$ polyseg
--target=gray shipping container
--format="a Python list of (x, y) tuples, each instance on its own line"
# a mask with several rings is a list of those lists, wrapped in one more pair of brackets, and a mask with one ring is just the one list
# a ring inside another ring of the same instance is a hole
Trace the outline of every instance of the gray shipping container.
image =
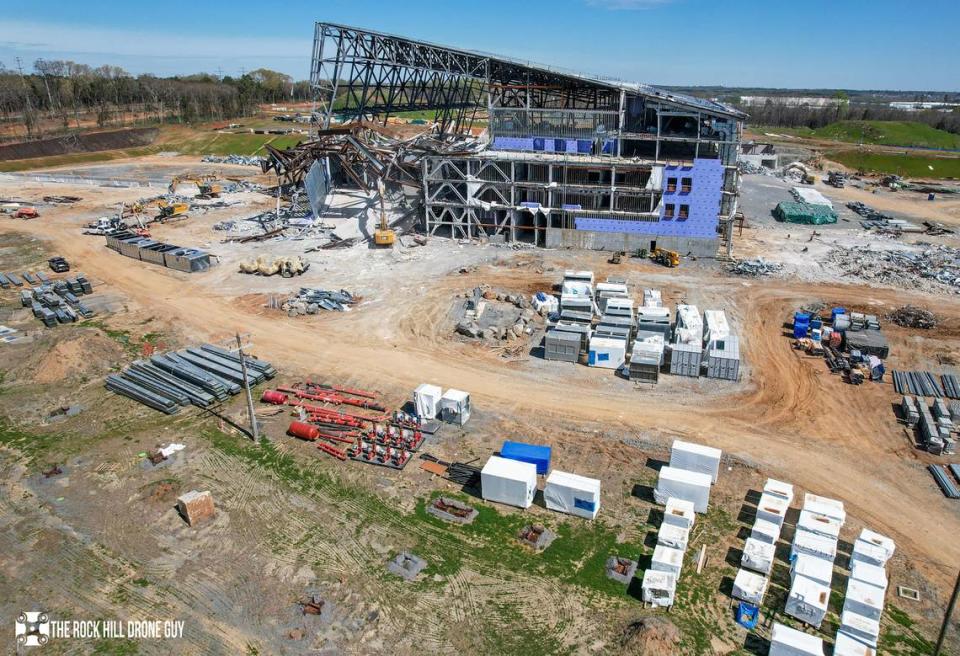
[(210, 267), (209, 255), (202, 251), (196, 249), (186, 248), (180, 248), (164, 254), (165, 263), (167, 267), (186, 272), (191, 272), (204, 271)]
[(631, 357), (628, 367), (629, 379), (632, 381), (637, 381), (654, 383), (658, 382), (660, 366), (657, 360), (652, 358), (640, 357), (635, 358)]
[(736, 336), (730, 336), (722, 340), (716, 340), (708, 351), (707, 364), (707, 377), (734, 381), (739, 379), (739, 368), (740, 362), (739, 341)]
[(630, 342), (631, 330), (629, 326), (619, 326), (602, 323), (594, 329), (594, 334), (598, 336), (611, 337), (619, 339), (624, 339)]
[(701, 366), (702, 352), (699, 346), (694, 344), (673, 344), (668, 347), (670, 354), (670, 374), (694, 377), (699, 377)]
[(180, 248), (181, 247), (163, 243), (155, 243), (150, 245), (140, 247), (140, 260), (165, 266), (164, 253)]
[(589, 349), (589, 341), (592, 334), (590, 326), (582, 323), (570, 323), (558, 322), (552, 329), (556, 331), (576, 334), (580, 340), (580, 349), (581, 353), (586, 353)]
[(122, 255), (139, 260), (140, 258), (140, 247), (148, 245), (155, 242), (149, 239), (135, 236), (135, 237), (119, 241), (119, 251)]
[(566, 332), (555, 330), (547, 331), (544, 341), (544, 358), (548, 360), (556, 360), (568, 362), (577, 362), (581, 349), (581, 336), (574, 332)]

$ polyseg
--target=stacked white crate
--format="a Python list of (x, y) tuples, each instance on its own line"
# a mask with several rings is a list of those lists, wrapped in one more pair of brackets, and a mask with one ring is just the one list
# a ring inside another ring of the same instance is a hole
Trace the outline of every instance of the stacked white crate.
[(689, 534), (695, 520), (695, 512), (706, 512), (709, 501), (710, 487), (718, 479), (721, 450), (697, 444), (675, 440), (672, 446), (670, 465), (662, 468), (654, 494), (656, 500), (665, 504), (664, 514), (650, 568), (644, 574), (642, 586), (642, 598), (646, 602), (661, 606), (672, 606), (673, 594), (682, 569), (684, 555), (689, 543)]
[[(813, 626), (819, 627), (827, 611), (830, 595), (830, 585), (840, 531), (846, 517), (842, 502), (808, 493), (804, 498), (804, 503), (797, 524), (791, 549), (791, 557), (795, 563), (791, 570), (791, 587), (787, 599), (785, 611), (792, 616)], [(817, 563), (809, 559), (821, 559), (823, 563)]]
[[(769, 478), (764, 487), (754, 524), (744, 546), (740, 568), (734, 582), (733, 597), (759, 606), (769, 583), (769, 576), (774, 563), (776, 548), (786, 511), (793, 497), (792, 486)], [(757, 589), (761, 590), (760, 595), (752, 592)]]
[(888, 581), (885, 566), (895, 551), (895, 542), (890, 538), (865, 528), (855, 542), (851, 558), (851, 572), (836, 640), (837, 652), (842, 647), (845, 652), (854, 654), (857, 647), (871, 654), (876, 649)]

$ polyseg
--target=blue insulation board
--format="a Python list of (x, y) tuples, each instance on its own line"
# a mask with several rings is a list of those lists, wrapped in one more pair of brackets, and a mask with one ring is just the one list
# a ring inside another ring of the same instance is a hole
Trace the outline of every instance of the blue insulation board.
[(548, 471), (550, 467), (551, 447), (511, 441), (505, 441), (502, 446), (500, 452), (501, 457), (527, 463), (534, 464), (536, 467), (538, 475), (545, 475)]

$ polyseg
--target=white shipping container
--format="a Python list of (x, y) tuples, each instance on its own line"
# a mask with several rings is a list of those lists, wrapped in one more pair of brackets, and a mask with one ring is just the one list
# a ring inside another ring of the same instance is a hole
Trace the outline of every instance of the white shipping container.
[(522, 508), (528, 508), (532, 503), (537, 490), (537, 474), (536, 465), (495, 456), (491, 456), (481, 471), (481, 490), (483, 499), (515, 506)]
[(797, 529), (795, 533), (791, 549), (791, 556), (795, 556), (802, 553), (825, 559), (832, 562), (836, 559), (838, 541), (834, 538), (830, 538), (816, 533), (812, 533), (808, 531)]
[(856, 579), (849, 579), (843, 609), (852, 611), (856, 613), (880, 621), (883, 611), (885, 590)]
[(672, 498), (668, 498), (665, 505), (663, 524), (671, 524), (689, 530), (693, 527), (695, 520), (695, 512), (693, 503), (684, 499)]
[(793, 485), (774, 479), (768, 477), (762, 492), (785, 499), (788, 504), (793, 502), (794, 494)]
[(878, 621), (858, 614), (852, 611), (844, 610), (841, 614), (841, 623), (840, 630), (866, 645), (872, 648), (876, 648), (880, 630), (880, 626)]
[(731, 335), (728, 322), (724, 312), (720, 310), (706, 310), (704, 313), (704, 322), (705, 326), (704, 335), (704, 342), (709, 343), (719, 340), (723, 340)]
[(819, 638), (802, 632), (782, 624), (774, 623), (770, 643), (769, 656), (824, 656), (823, 640)]
[(660, 471), (657, 486), (654, 491), (655, 500), (659, 503), (664, 503), (672, 497), (689, 501), (693, 503), (695, 512), (702, 513), (707, 511), (709, 504), (710, 489), (712, 484), (710, 475), (676, 468), (668, 466), (663, 466)]
[(844, 506), (844, 504), (840, 501), (808, 493), (806, 493), (804, 499), (803, 509), (828, 516), (838, 520), (841, 524), (845, 523), (846, 516)]
[(470, 417), (471, 411), (470, 397), (468, 393), (463, 391), (451, 388), (444, 392), (439, 402), (439, 406), (440, 416), (445, 422), (460, 425), (466, 424)]
[(837, 520), (827, 516), (807, 510), (802, 510), (797, 523), (797, 529), (805, 530), (835, 539), (839, 538), (841, 523)]
[(798, 553), (791, 564), (791, 582), (798, 574), (826, 586), (831, 588), (834, 566), (832, 561), (805, 553)]
[(763, 519), (774, 523), (782, 527), (789, 505), (789, 501), (765, 491), (758, 502), (756, 515), (757, 519)]
[(599, 511), (601, 484), (599, 480), (557, 470), (553, 470), (547, 478), (544, 490), (544, 500), (548, 509), (590, 519), (594, 519)]
[(864, 527), (854, 545), (853, 557), (857, 556), (858, 546), (860, 551), (864, 552), (865, 559), (871, 559), (882, 561), (874, 563), (883, 567), (895, 552), (895, 542), (890, 538)]
[(677, 580), (677, 576), (670, 572), (647, 569), (644, 573), (641, 588), (643, 602), (662, 607), (671, 607), (674, 603)]
[(418, 386), (414, 393), (414, 403), (416, 411), (418, 417), (425, 419), (436, 419), (440, 409), (439, 405), (442, 394), (442, 389), (438, 386), (424, 383)]
[(784, 611), (793, 617), (814, 627), (819, 628), (826, 614), (830, 596), (830, 588), (805, 577), (797, 576), (793, 580)]
[(779, 540), (781, 527), (777, 524), (768, 520), (757, 518), (752, 528), (750, 537), (774, 545)]
[(676, 439), (672, 443), (670, 462), (669, 466), (704, 473), (710, 475), (712, 483), (716, 483), (718, 476), (721, 456), (723, 452), (719, 449)]
[(651, 569), (658, 571), (669, 572), (679, 577), (683, 564), (684, 551), (674, 548), (662, 545), (657, 545), (654, 550), (651, 562)]
[(851, 579), (855, 579), (874, 586), (881, 589), (885, 592), (888, 586), (888, 581), (886, 572), (884, 568), (861, 561), (855, 560), (851, 560)]
[(735, 598), (759, 606), (761, 605), (768, 585), (768, 578), (745, 569), (739, 569), (734, 581), (732, 595)]
[(689, 539), (689, 529), (684, 528), (666, 523), (662, 523), (658, 532), (657, 544), (681, 550), (686, 551)]
[(841, 628), (836, 635), (834, 646), (833, 656), (876, 656), (876, 650), (868, 646), (846, 633)]
[(619, 369), (624, 363), (626, 358), (627, 342), (626, 340), (605, 337), (594, 336), (590, 338), (589, 347), (588, 365), (596, 367), (610, 369)]
[(766, 576), (771, 572), (775, 557), (775, 546), (771, 544), (757, 540), (753, 538), (748, 538), (745, 542), (741, 560), (742, 567), (758, 572)]
[(697, 307), (693, 305), (677, 305), (676, 310), (676, 320), (675, 341), (678, 343), (691, 344), (702, 348), (703, 330), (703, 325), (701, 316)]

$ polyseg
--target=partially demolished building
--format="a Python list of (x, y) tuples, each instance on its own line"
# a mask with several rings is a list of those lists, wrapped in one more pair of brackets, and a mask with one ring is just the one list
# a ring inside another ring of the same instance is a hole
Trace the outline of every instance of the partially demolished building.
[(542, 246), (634, 251), (659, 247), (706, 257), (731, 248), (732, 226), (738, 198), (737, 158), (745, 114), (720, 103), (669, 92), (645, 85), (590, 77), (492, 55), (451, 48), (372, 31), (326, 23), (316, 23), (311, 79), (321, 129), (331, 129), (331, 122), (383, 120), (401, 111), (432, 110), (440, 135), (462, 133), (485, 121), (484, 147), (461, 152), (429, 154), (422, 158), (422, 190), (427, 232), (454, 237), (528, 242)]

